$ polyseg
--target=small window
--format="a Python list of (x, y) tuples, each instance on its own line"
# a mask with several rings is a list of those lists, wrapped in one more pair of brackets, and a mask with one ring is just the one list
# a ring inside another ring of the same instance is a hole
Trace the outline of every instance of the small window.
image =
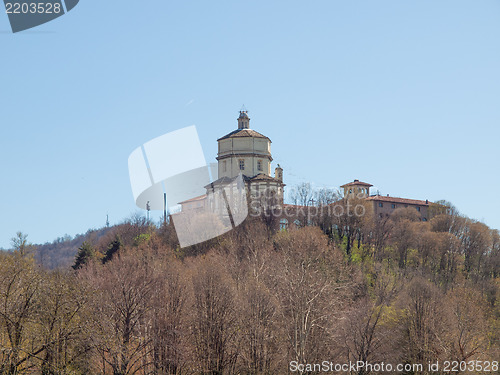
[(381, 212), (379, 215), (379, 218), (383, 218), (383, 214)]
[(379, 202), (378, 206), (381, 207), (383, 207), (383, 203), (381, 202)]
[(257, 167), (258, 171), (262, 171), (263, 170), (262, 165), (262, 160), (258, 160), (257, 163)]
[(396, 205), (395, 204), (391, 204), (391, 208), (394, 209), (396, 208)]
[(244, 159), (240, 159), (239, 162), (239, 168), (240, 170), (244, 170), (245, 168), (245, 163)]
[(227, 170), (227, 162), (225, 161), (223, 161), (223, 172), (226, 172)]
[(280, 230), (286, 230), (288, 227), (288, 220), (286, 219), (280, 219)]
[(421, 211), (421, 207), (416, 207), (417, 211), (420, 212)]
[(427, 218), (424, 217), (422, 220), (425, 222), (427, 221)]

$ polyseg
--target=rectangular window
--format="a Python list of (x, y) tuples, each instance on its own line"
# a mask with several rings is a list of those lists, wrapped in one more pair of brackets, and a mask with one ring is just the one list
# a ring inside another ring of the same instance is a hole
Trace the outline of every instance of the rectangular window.
[(396, 207), (395, 203), (394, 205), (393, 203), (391, 206), (392, 209), (395, 209)]
[(223, 172), (226, 172), (227, 170), (227, 165), (226, 161), (223, 161)]
[(244, 159), (240, 159), (239, 162), (239, 168), (240, 170), (244, 170), (245, 168), (245, 164)]
[(378, 206), (381, 207), (383, 207), (383, 203), (381, 202), (379, 202)]
[(262, 167), (262, 162), (263, 161), (259, 160), (257, 162), (257, 167), (258, 171), (262, 171), (263, 170)]
[(416, 210), (420, 212), (421, 210), (421, 208), (420, 207), (415, 208), (418, 209)]

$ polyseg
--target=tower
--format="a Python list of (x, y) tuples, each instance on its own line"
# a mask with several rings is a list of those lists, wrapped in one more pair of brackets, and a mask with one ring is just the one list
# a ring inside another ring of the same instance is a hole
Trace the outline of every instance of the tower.
[(249, 124), (250, 120), (247, 111), (240, 111), (237, 121), (238, 125), (237, 129), (218, 139), (218, 176), (233, 178), (237, 176), (240, 172), (245, 176), (251, 178), (261, 174), (271, 176), (271, 164), (272, 160), (271, 151), (271, 140), (262, 134), (254, 130), (250, 129)]
[(283, 170), (280, 166), (279, 163), (275, 169), (275, 179), (279, 180), (279, 181), (283, 182)]
[(274, 191), (278, 198), (279, 202), (283, 203), (283, 170), (279, 165), (275, 170), (275, 176), (271, 176), (271, 163), (273, 159), (271, 153), (271, 140), (266, 136), (250, 128), (249, 124), (250, 120), (247, 110), (241, 110), (237, 119), (238, 128), (224, 136), (218, 139), (218, 172), (219, 180), (227, 180), (236, 178), (241, 173), (251, 196), (257, 196), (266, 191)]
[(344, 189), (344, 197), (349, 199), (350, 198), (359, 198), (357, 199), (367, 198), (369, 195), (369, 190), (373, 185), (355, 179), (353, 182), (345, 184), (340, 187)]
[(238, 129), (248, 129), (249, 127), (249, 123), (250, 119), (248, 116), (248, 111), (244, 110), (245, 111), (240, 111), (240, 114), (238, 118)]

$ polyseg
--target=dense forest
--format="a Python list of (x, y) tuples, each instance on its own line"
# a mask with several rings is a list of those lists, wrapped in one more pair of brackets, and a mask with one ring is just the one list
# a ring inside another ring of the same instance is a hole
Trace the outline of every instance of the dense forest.
[[(248, 219), (236, 229), (218, 238), (184, 249), (179, 248), (173, 224), (155, 225), (139, 217), (90, 237), (81, 244), (71, 267), (50, 270), (20, 233), (13, 243), (16, 250), (0, 255), (0, 374), (257, 374), (320, 373), (320, 369), (304, 364), (332, 363), (331, 373), (378, 374), (380, 369), (365, 367), (336, 372), (333, 365), (356, 362), (406, 365), (404, 373), (430, 373), (426, 364), (439, 362), (440, 366), (434, 373), (445, 373), (445, 361), (457, 361), (456, 373), (497, 373), (500, 348), (500, 234), (482, 223), (466, 218), (450, 206), (445, 210), (436, 210), (429, 221), (421, 222), (413, 209), (400, 208), (387, 218), (320, 215), (281, 228), (278, 219), (268, 215)], [(423, 369), (411, 366), (424, 363)]]

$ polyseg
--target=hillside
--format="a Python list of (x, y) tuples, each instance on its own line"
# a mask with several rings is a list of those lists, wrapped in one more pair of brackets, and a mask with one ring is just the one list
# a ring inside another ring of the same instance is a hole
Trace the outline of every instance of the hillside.
[[(366, 364), (352, 372), (359, 374), (381, 373), (380, 367), (367, 367), (367, 364), (393, 366), (391, 373), (430, 373), (419, 366), (436, 363), (441, 370), (455, 362), (473, 370), (462, 373), (477, 373), (482, 365), (497, 371), (500, 352), (500, 232), (450, 210), (445, 214), (437, 214), (428, 222), (419, 221), (413, 210), (401, 209), (385, 220), (325, 215), (280, 230), (277, 218), (267, 217), (248, 219), (233, 231), (207, 242), (180, 250), (172, 224), (158, 228), (139, 218), (90, 237), (80, 246), (74, 271), (54, 272), (35, 266), (30, 257), (17, 253), (0, 257), (0, 307), (0, 345), (17, 351), (17, 356), (2, 355), (0, 364), (24, 373), (33, 368), (43, 371), (58, 369), (59, 373), (167, 374), (242, 374), (278, 374), (303, 370), (308, 373), (319, 373), (323, 364), (341, 372), (344, 365), (361, 361)], [(5, 333), (16, 329), (23, 339), (18, 344)], [(15, 290), (7, 292), (6, 285), (14, 285)], [(30, 300), (22, 300), (28, 291)]]

